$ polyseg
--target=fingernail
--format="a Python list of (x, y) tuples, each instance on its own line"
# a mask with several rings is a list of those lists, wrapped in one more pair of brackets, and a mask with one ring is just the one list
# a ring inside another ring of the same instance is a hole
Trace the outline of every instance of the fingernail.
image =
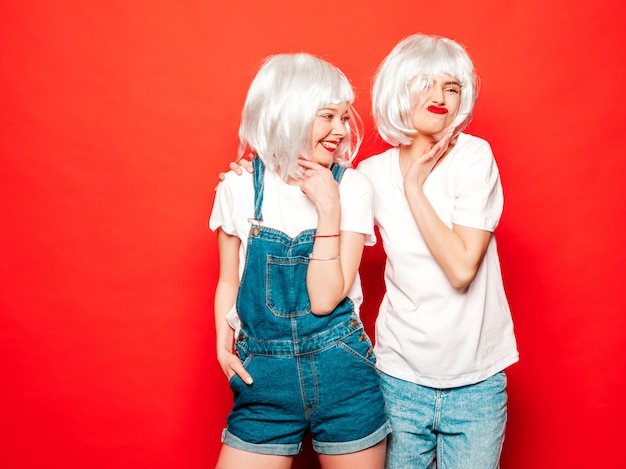
[(245, 382), (247, 383), (245, 384), (251, 385), (253, 383), (253, 379), (250, 377), (248, 378), (247, 378)]

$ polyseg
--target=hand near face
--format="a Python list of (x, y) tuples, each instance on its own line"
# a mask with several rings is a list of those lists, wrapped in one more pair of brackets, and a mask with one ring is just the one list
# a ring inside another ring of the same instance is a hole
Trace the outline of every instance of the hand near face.
[(339, 188), (337, 182), (335, 181), (331, 172), (327, 167), (311, 161), (300, 158), (298, 163), (304, 170), (304, 178), (300, 186), (301, 191), (311, 200), (319, 212), (339, 207)]
[(408, 184), (416, 184), (421, 188), (425, 181), (436, 165), (447, 152), (454, 133), (454, 128), (448, 128), (440, 140), (429, 145), (421, 156), (415, 159), (409, 167), (405, 176), (405, 186)]

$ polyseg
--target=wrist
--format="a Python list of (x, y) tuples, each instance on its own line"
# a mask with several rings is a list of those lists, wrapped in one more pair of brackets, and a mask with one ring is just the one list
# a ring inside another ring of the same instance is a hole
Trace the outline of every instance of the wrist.
[(404, 191), (406, 195), (416, 195), (422, 193), (423, 193), (423, 186), (422, 186), (415, 181), (409, 181), (405, 178), (404, 185)]
[(318, 238), (331, 238), (340, 237), (341, 235), (341, 233), (337, 232), (338, 233), (328, 234), (317, 234), (312, 236), (312, 237), (314, 240)]
[(218, 360), (220, 360), (224, 358), (233, 354), (233, 351), (232, 346), (220, 345), (217, 346), (216, 352)]
[(339, 218), (341, 215), (341, 205), (339, 199), (331, 198), (322, 202), (321, 200), (316, 203), (316, 208), (319, 216), (330, 217), (335, 217)]

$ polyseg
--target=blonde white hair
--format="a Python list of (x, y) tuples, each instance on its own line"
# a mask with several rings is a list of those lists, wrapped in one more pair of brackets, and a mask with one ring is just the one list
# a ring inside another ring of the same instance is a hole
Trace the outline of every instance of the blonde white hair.
[(328, 105), (333, 104), (347, 103), (349, 107), (348, 133), (335, 152), (337, 163), (346, 164), (354, 159), (362, 141), (362, 124), (358, 114), (352, 105), (354, 101), (354, 92), (346, 76), (336, 67), (324, 60), (306, 53), (272, 55), (266, 59), (251, 83), (243, 109), (239, 132), (239, 157), (243, 156), (248, 150), (256, 153), (262, 160), (268, 169), (273, 170), (284, 179), (301, 176), (301, 170), (297, 162), (299, 156), (310, 157), (313, 122), (319, 110)]
[(464, 48), (453, 40), (443, 37), (419, 34), (415, 34), (400, 41), (383, 61), (376, 73), (372, 89), (372, 110), (375, 124), (381, 137), (387, 142), (394, 146), (410, 144), (417, 133), (412, 124), (412, 112), (417, 96), (429, 86), (434, 75), (449, 75), (461, 84), (460, 108), (452, 124), (458, 134), (470, 124), (478, 92), (478, 80), (472, 61)]

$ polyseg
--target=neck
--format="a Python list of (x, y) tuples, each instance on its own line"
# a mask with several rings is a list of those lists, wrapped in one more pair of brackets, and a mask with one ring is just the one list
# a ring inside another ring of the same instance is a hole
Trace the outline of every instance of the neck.
[(410, 144), (400, 146), (400, 158), (407, 160), (411, 162), (416, 158), (424, 154), (428, 147), (434, 143), (434, 140), (432, 136), (422, 134), (418, 134), (413, 140)]
[(289, 185), (296, 186), (300, 186), (303, 182), (304, 179), (302, 178), (297, 178), (289, 177), (285, 182)]
[[(399, 159), (400, 169), (403, 176), (414, 161), (428, 151), (435, 142), (431, 135), (424, 138), (418, 138), (419, 134), (409, 145), (401, 145), (399, 149)], [(444, 159), (454, 146), (454, 143), (450, 143), (442, 155), (442, 156), (438, 158), (432, 169), (438, 166)]]

